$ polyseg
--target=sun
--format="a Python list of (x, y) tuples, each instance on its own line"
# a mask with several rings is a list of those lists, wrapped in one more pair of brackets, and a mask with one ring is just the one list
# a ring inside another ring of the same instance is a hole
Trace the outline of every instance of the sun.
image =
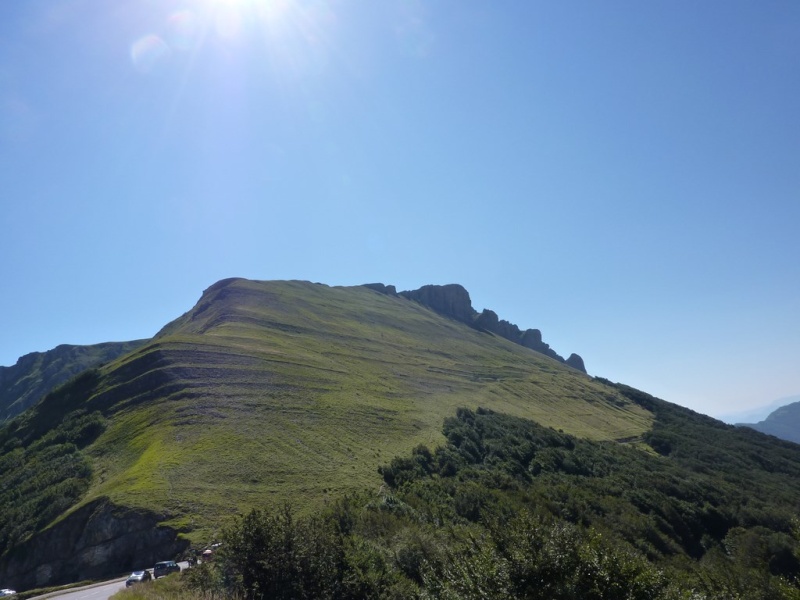
[(254, 57), (259, 53), (268, 59), (261, 64), (267, 64), (275, 72), (294, 77), (316, 72), (329, 62), (331, 44), (337, 21), (329, 0), (317, 0), (310, 2), (303, 0), (183, 0), (181, 9), (169, 13), (162, 25), (133, 42), (130, 47), (130, 57), (135, 69), (144, 74), (153, 74), (169, 69), (171, 65), (184, 65), (187, 71), (198, 67), (213, 52), (223, 53), (230, 59), (234, 57)]
[(224, 19), (233, 17), (245, 19), (256, 19), (267, 24), (276, 22), (286, 15), (291, 10), (292, 0), (204, 0), (213, 13), (217, 13), (215, 17)]
[(274, 40), (278, 38), (299, 9), (297, 0), (197, 0), (200, 11), (205, 14), (205, 20), (218, 37), (229, 40), (234, 40), (239, 38), (247, 32), (259, 32), (270, 37)]

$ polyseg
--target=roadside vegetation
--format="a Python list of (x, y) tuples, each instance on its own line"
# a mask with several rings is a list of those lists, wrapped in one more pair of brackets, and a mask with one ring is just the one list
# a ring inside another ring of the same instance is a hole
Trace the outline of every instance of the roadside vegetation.
[[(119, 592), (112, 597), (116, 600), (220, 600), (220, 595), (210, 591), (205, 592), (186, 585), (185, 571), (182, 575), (172, 575), (153, 581), (135, 585)], [(244, 600), (234, 595), (226, 596), (226, 600)]]
[(292, 507), (255, 509), (230, 521), (214, 560), (175, 577), (175, 591), (160, 598), (202, 597), (255, 599), (366, 598), (475, 599), (480, 598), (666, 600), (740, 599), (745, 600), (794, 600), (800, 598), (797, 499), (800, 495), (800, 454), (796, 446), (743, 429), (735, 429), (629, 388), (605, 383), (656, 413), (658, 421), (642, 447), (580, 439), (529, 420), (484, 410), (461, 409), (443, 425), (444, 444), (432, 450), (422, 445), (380, 468), (386, 486), (378, 493), (341, 497), (316, 515), (298, 516)]

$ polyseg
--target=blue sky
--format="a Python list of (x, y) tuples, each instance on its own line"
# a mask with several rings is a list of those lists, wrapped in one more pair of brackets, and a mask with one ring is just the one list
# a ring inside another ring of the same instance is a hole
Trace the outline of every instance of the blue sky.
[(475, 309), (489, 308), (523, 328), (536, 327), (559, 354), (580, 353), (591, 372), (718, 417), (800, 394), (800, 135), (800, 3), (723, 1), (579, 2), (408, 0), (28, 0), (0, 4), (0, 365), (13, 365), (19, 356), (65, 343), (83, 344), (148, 337), (194, 304), (203, 290), (220, 278), (305, 279), (339, 286), (381, 281), (407, 290), (431, 283), (460, 283), (470, 291)]

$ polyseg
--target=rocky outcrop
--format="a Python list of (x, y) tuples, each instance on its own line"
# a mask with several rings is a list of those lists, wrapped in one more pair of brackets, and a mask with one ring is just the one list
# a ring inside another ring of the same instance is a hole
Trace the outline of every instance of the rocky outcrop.
[(494, 311), (484, 309), (480, 315), (474, 320), (474, 324), (477, 328), (492, 332), (505, 338), (518, 343), (521, 337), (521, 333), (518, 327), (505, 320), (500, 320)]
[(566, 362), (560, 355), (550, 348), (550, 346), (542, 341), (541, 332), (537, 329), (530, 329), (523, 332), (515, 325), (505, 320), (500, 320), (494, 312), (485, 308), (483, 312), (474, 320), (474, 325), (480, 329), (493, 333), (535, 351), (550, 357), (561, 362)]
[[(542, 339), (541, 332), (537, 329), (528, 329), (521, 335), (519, 343), (528, 348), (537, 352), (544, 354), (561, 362), (565, 362), (563, 358), (557, 353), (546, 343)], [(580, 369), (584, 372), (585, 372), (585, 369)]]
[(441, 314), (480, 330), (492, 333), (547, 356), (585, 373), (586, 369), (581, 357), (574, 353), (566, 360), (542, 340), (541, 332), (537, 329), (529, 329), (523, 332), (515, 325), (505, 320), (501, 320), (494, 311), (485, 308), (480, 314), (473, 308), (468, 291), (459, 284), (440, 285), (427, 285), (417, 290), (397, 292), (394, 286), (388, 286), (381, 283), (364, 284), (365, 287), (387, 295), (397, 295), (417, 302)]
[(148, 512), (117, 507), (104, 498), (81, 508), (0, 558), (0, 579), (6, 586), (21, 590), (117, 576), (128, 571), (153, 565), (160, 560), (167, 560), (178, 556), (188, 545), (188, 541), (179, 538), (175, 529), (157, 525), (164, 518)]
[(466, 323), (471, 323), (476, 313), (471, 304), (471, 300), (468, 291), (460, 285), (456, 284), (446, 285), (426, 285), (417, 290), (400, 292), (401, 296), (418, 302), (437, 312)]
[(363, 287), (376, 291), (385, 295), (396, 296), (397, 294), (396, 287), (393, 285), (385, 285), (381, 283), (374, 283), (372, 284), (363, 284)]
[(37, 402), (49, 392), (78, 374), (88, 369), (110, 361), (142, 345), (145, 340), (139, 340), (128, 342), (113, 342), (84, 346), (68, 345), (64, 344), (46, 352), (33, 352), (21, 357), (13, 367), (0, 367), (0, 423), (19, 414)]
[(542, 340), (542, 335), (540, 330), (536, 329), (527, 329), (523, 334), (521, 338), (521, 345), (534, 350), (545, 345)]
[(566, 359), (566, 364), (576, 369), (585, 373), (586, 371), (583, 360), (578, 354), (573, 353)]

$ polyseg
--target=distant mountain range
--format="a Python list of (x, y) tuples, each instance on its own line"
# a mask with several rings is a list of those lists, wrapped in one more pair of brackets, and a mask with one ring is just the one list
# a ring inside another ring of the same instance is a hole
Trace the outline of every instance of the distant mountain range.
[(791, 403), (800, 401), (800, 395), (795, 396), (784, 397), (765, 405), (729, 413), (719, 414), (716, 417), (723, 421), (730, 424), (747, 423), (753, 423), (761, 421), (767, 418), (772, 412), (781, 407)]
[(781, 406), (773, 411), (764, 419), (758, 422), (752, 423), (737, 423), (737, 425), (749, 427), (756, 430), (782, 439), (800, 444), (800, 396), (784, 399), (791, 402)]

